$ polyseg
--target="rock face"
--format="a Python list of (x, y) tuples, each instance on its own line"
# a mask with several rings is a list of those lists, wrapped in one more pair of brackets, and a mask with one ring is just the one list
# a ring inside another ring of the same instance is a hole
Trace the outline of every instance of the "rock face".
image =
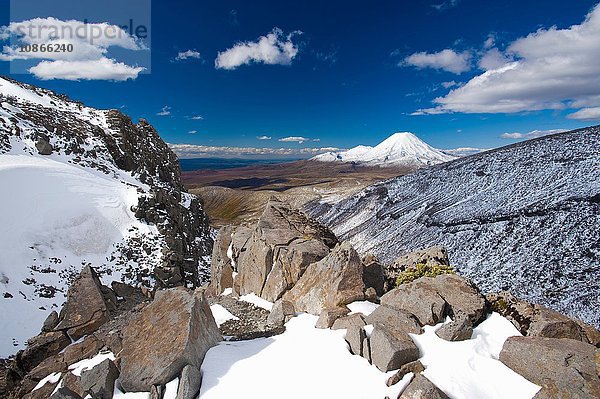
[(219, 342), (222, 338), (202, 291), (190, 291), (184, 288), (176, 288), (157, 292), (154, 301), (143, 309), (123, 330), (123, 350), (120, 357), (121, 367), (121, 385), (128, 391), (150, 391), (152, 385), (167, 383), (180, 374), (183, 368), (189, 364), (199, 369), (207, 350)]
[(429, 380), (420, 373), (416, 375), (403, 392), (399, 398), (400, 399), (450, 399), (447, 395), (438, 388)]
[(107, 304), (101, 289), (102, 285), (98, 277), (95, 272), (90, 266), (86, 266), (81, 273), (68, 290), (67, 301), (61, 311), (58, 324), (54, 329), (65, 331), (75, 340), (94, 331), (108, 320), (109, 314)]
[[(338, 242), (335, 236), (327, 229), (297, 210), (292, 210), (285, 204), (271, 199), (267, 205), (264, 212), (252, 232), (251, 236), (247, 238), (247, 230), (242, 230), (237, 237), (232, 237), (232, 243), (239, 245), (239, 241), (245, 241), (242, 248), (235, 251), (232, 245), (232, 257), (238, 255), (234, 259), (238, 273), (234, 286), (239, 287), (239, 294), (254, 293), (270, 301), (276, 301), (297, 282), (310, 264), (318, 261), (328, 254), (330, 249)], [(215, 264), (215, 269), (221, 268)]]
[(349, 243), (343, 243), (335, 248), (331, 253), (321, 260), (310, 265), (293, 288), (284, 295), (284, 299), (288, 300), (293, 303), (296, 311), (304, 311), (312, 314), (319, 315), (323, 309), (331, 307), (342, 306), (357, 300), (364, 299), (363, 266), (358, 255)]
[(365, 318), (366, 324), (380, 324), (392, 331), (399, 331), (409, 333), (418, 334), (422, 334), (422, 329), (417, 318), (413, 315), (404, 311), (395, 309), (382, 305), (381, 305)]
[(233, 287), (233, 274), (232, 259), (229, 258), (233, 256), (232, 247), (232, 240), (233, 226), (224, 226), (219, 231), (214, 243), (211, 262), (211, 277), (210, 286), (214, 288), (216, 294), (222, 293), (224, 289)]
[(342, 307), (327, 308), (322, 311), (315, 325), (316, 328), (331, 328), (336, 320), (342, 317), (347, 315), (350, 311), (347, 307)]
[(598, 376), (598, 368), (597, 351), (595, 347), (577, 340), (536, 337), (509, 337), (505, 343), (498, 359), (519, 374), (536, 384), (542, 386), (542, 390), (536, 396), (548, 398), (565, 398), (590, 399), (600, 397), (600, 380)]
[(399, 273), (411, 268), (415, 268), (417, 264), (422, 264), (434, 266), (439, 265), (449, 266), (450, 264), (447, 250), (443, 247), (439, 246), (435, 246), (410, 252), (397, 258), (385, 269), (386, 277), (386, 283), (389, 289), (394, 288)]
[(190, 365), (186, 365), (181, 374), (176, 399), (195, 399), (200, 389), (202, 377), (200, 370)]
[(295, 311), (294, 306), (291, 302), (284, 300), (279, 300), (274, 303), (273, 307), (267, 319), (269, 323), (282, 325), (286, 323), (295, 315)]
[(386, 290), (386, 277), (384, 268), (377, 258), (371, 254), (369, 254), (363, 258), (364, 271), (363, 278), (364, 283), (367, 288), (373, 288), (378, 296), (382, 296)]

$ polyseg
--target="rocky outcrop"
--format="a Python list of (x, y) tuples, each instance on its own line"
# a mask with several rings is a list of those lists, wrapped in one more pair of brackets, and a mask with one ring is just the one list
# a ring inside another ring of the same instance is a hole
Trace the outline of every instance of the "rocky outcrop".
[[(311, 263), (318, 261), (328, 254), (330, 249), (338, 242), (335, 236), (327, 229), (297, 210), (292, 210), (285, 204), (271, 199), (253, 230), (251, 236), (247, 237), (247, 230), (241, 230), (240, 234), (231, 238), (232, 243), (240, 245), (240, 241), (244, 241), (243, 247), (234, 251), (233, 244), (231, 249), (232, 257), (238, 272), (234, 286), (239, 288), (239, 294), (254, 293), (270, 301), (276, 301), (297, 282)], [(220, 269), (218, 264), (213, 268)]]
[(530, 381), (543, 387), (535, 398), (567, 398), (590, 399), (600, 397), (600, 380), (598, 376), (598, 364), (597, 351), (594, 346), (577, 340), (539, 337), (510, 337), (505, 342), (499, 357), (500, 361)]
[(120, 356), (121, 372), (120, 380), (123, 388), (129, 391), (149, 391), (153, 385), (165, 384), (178, 376), (186, 365), (191, 365), (199, 369), (205, 354), (209, 348), (218, 343), (222, 338), (203, 293), (201, 290), (191, 291), (184, 288), (177, 288), (158, 291), (153, 301), (128, 323), (123, 332), (123, 349)]
[(386, 327), (389, 331), (394, 331), (418, 334), (422, 333), (422, 329), (417, 318), (413, 315), (402, 310), (398, 310), (382, 305), (381, 305), (365, 318), (366, 323), (374, 325), (379, 324)]
[(296, 311), (303, 311), (320, 316), (321, 311), (326, 308), (345, 305), (364, 298), (363, 265), (357, 253), (349, 243), (344, 243), (334, 248), (332, 252), (320, 261), (310, 265), (293, 288), (285, 294), (283, 298), (293, 303)]
[(471, 326), (482, 320), (486, 307), (485, 299), (471, 282), (459, 276), (450, 274), (446, 274), (433, 277), (422, 277), (410, 283), (404, 284), (384, 295), (381, 299), (381, 304), (397, 310), (403, 310), (416, 316), (421, 325), (433, 325), (443, 320), (445, 316), (457, 317), (462, 314), (467, 318)]
[(227, 288), (233, 288), (233, 265), (232, 234), (234, 230), (232, 226), (224, 226), (219, 231), (215, 240), (212, 253), (211, 266), (211, 278), (210, 285), (214, 290), (216, 294), (220, 294)]

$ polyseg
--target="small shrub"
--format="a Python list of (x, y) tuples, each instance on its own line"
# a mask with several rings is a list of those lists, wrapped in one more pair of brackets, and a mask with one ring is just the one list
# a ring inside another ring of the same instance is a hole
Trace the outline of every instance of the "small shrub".
[(403, 284), (409, 283), (421, 277), (433, 277), (444, 274), (456, 274), (455, 270), (450, 266), (442, 265), (418, 264), (414, 267), (412, 267), (400, 272), (396, 280), (396, 286), (399, 286)]

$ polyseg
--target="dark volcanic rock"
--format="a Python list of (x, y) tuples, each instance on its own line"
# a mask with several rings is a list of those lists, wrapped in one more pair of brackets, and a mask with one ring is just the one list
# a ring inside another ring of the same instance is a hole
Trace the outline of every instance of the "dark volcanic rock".
[(386, 372), (391, 370), (398, 369), (402, 366), (419, 358), (419, 350), (407, 333), (398, 331), (392, 331), (387, 327), (379, 324), (375, 324), (370, 340), (371, 357), (373, 365), (377, 366), (381, 371)]
[(95, 366), (90, 370), (84, 370), (81, 375), (80, 382), (80, 386), (85, 393), (90, 394), (95, 399), (111, 399), (113, 396), (115, 382), (119, 375), (119, 371), (112, 361), (107, 359)]

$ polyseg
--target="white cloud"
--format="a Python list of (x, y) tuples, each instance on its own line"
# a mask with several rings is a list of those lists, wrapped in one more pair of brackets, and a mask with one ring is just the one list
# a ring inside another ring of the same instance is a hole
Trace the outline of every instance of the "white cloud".
[(410, 65), (421, 69), (426, 68), (441, 69), (452, 73), (459, 74), (470, 70), (470, 64), (471, 54), (467, 51), (459, 53), (451, 49), (445, 49), (436, 53), (418, 52), (407, 57), (399, 65)]
[(169, 106), (165, 106), (155, 115), (160, 116), (169, 116), (171, 113), (171, 107)]
[(482, 55), (478, 62), (478, 67), (484, 71), (496, 69), (500, 68), (510, 62), (512, 60), (509, 58), (499, 50), (496, 48), (491, 48)]
[[(20, 22), (12, 22), (8, 25), (0, 28), (0, 40), (13, 39), (11, 45), (5, 45), (0, 54), (0, 60), (4, 61), (21, 60), (41, 60), (38, 64), (28, 70), (40, 79), (91, 80), (113, 80), (120, 81), (137, 78), (138, 74), (146, 68), (138, 66), (132, 66), (116, 60), (107, 55), (110, 47), (117, 47), (133, 51), (148, 50), (141, 41), (129, 34), (119, 26), (105, 23), (87, 23), (75, 20), (60, 20), (55, 17), (32, 19)], [(21, 51), (21, 47), (29, 45), (39, 47), (43, 46), (64, 51)]]
[(291, 137), (287, 137), (278, 139), (279, 142), (296, 142), (300, 144), (311, 140), (310, 138), (306, 138), (301, 136), (289, 136)]
[(202, 120), (205, 118), (201, 115), (194, 115), (190, 117), (189, 118), (189, 119), (194, 120)]
[(77, 61), (56, 60), (54, 61), (42, 61), (37, 65), (27, 70), (39, 79), (44, 80), (60, 79), (67, 80), (105, 80), (124, 81), (130, 79), (136, 79), (139, 73), (146, 69), (142, 67), (134, 67), (106, 58), (102, 58), (97, 60)]
[(255, 63), (290, 65), (298, 53), (298, 46), (292, 42), (293, 37), (302, 32), (296, 31), (284, 36), (283, 32), (280, 28), (275, 28), (265, 36), (261, 36), (256, 42), (239, 42), (231, 48), (219, 53), (215, 61), (215, 68), (220, 69), (234, 70), (240, 66)]
[(572, 119), (588, 121), (596, 120), (600, 120), (600, 107), (591, 107), (589, 108), (584, 108), (577, 111), (568, 115), (567, 114), (567, 118)]
[(261, 136), (260, 136), (255, 137), (259, 140), (270, 140), (273, 138), (270, 136), (263, 135)]
[(454, 81), (446, 81), (441, 83), (442, 87), (446, 88), (447, 89), (458, 85), (458, 83)]
[(314, 142), (318, 142), (322, 141), (318, 138), (316, 138), (311, 140)]
[(493, 47), (495, 43), (495, 37), (491, 35), (485, 40), (483, 47), (486, 49), (489, 49)]
[[(472, 79), (464, 85), (449, 92), (446, 96), (435, 99), (436, 107), (416, 111), (423, 113), (457, 112), (470, 113), (512, 113), (526, 111), (595, 108), (600, 106), (600, 36), (600, 5), (597, 5), (586, 17), (583, 23), (564, 29), (554, 27), (539, 30), (511, 43), (503, 55), (514, 60), (496, 68), (488, 70)], [(575, 118), (594, 112), (581, 110), (580, 114), (575, 113)]]
[(341, 149), (333, 147), (313, 148), (268, 148), (238, 147), (210, 146), (186, 144), (169, 144), (170, 148), (176, 153), (179, 158), (225, 157), (223, 158), (238, 157), (266, 158), (270, 157), (277, 158), (294, 158), (292, 157), (305, 158), (331, 151), (338, 151)]
[(176, 61), (186, 60), (190, 58), (198, 59), (202, 58), (200, 52), (194, 50), (190, 50), (192, 49), (181, 52), (179, 52), (177, 56), (175, 58)]
[(190, 134), (196, 134), (197, 132), (197, 130), (191, 130), (187, 132)]
[(549, 130), (534, 130), (527, 133), (514, 132), (510, 133), (504, 133), (499, 137), (506, 139), (530, 139), (544, 136), (553, 134), (560, 133), (567, 131), (566, 129), (553, 129)]

